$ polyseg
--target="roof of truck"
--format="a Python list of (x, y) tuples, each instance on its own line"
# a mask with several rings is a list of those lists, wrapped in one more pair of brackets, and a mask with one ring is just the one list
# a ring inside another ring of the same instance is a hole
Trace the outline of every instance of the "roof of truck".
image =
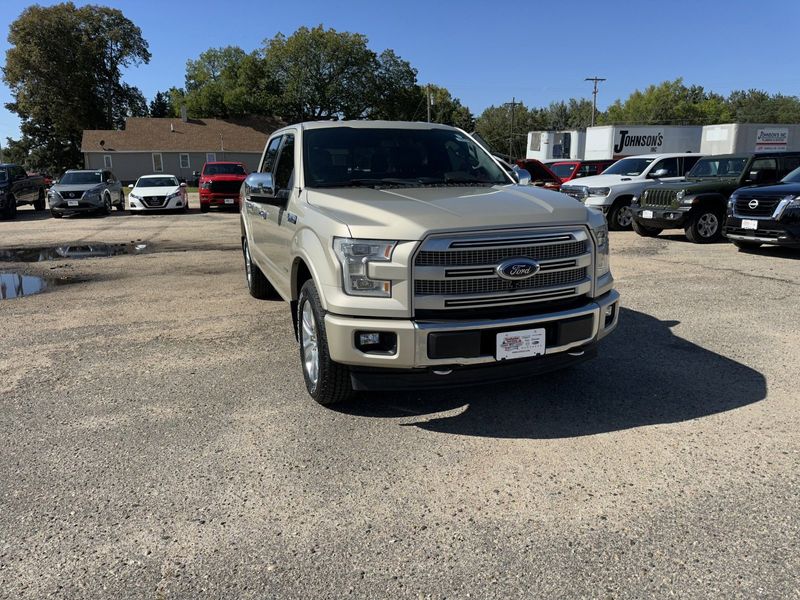
[(456, 129), (450, 126), (437, 123), (398, 121), (364, 120), (355, 120), (331, 121), (322, 121), (302, 122), (288, 127), (299, 127), (304, 130), (332, 128), (384, 129), (388, 128), (425, 130), (446, 128), (447, 129)]
[(638, 159), (654, 159), (678, 157), (692, 156), (697, 157), (701, 157), (706, 156), (697, 152), (682, 152), (680, 153), (660, 153), (644, 154), (627, 156), (623, 156), (617, 160), (620, 160), (633, 158)]

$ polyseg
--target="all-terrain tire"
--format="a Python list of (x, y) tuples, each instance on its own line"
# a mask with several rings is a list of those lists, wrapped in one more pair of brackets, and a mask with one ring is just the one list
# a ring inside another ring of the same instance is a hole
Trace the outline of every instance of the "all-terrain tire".
[(36, 211), (44, 211), (46, 208), (46, 203), (44, 191), (40, 189), (36, 200), (33, 205)]
[(662, 233), (663, 229), (654, 227), (649, 227), (641, 224), (634, 219), (632, 223), (632, 227), (634, 231), (639, 235), (643, 237), (656, 237)]
[(688, 240), (693, 243), (699, 244), (716, 242), (722, 237), (722, 226), (723, 218), (719, 213), (710, 208), (706, 208), (698, 211), (691, 219), (685, 229), (685, 233)]
[(631, 229), (633, 218), (630, 207), (630, 202), (625, 202), (624, 200), (614, 204), (608, 212), (607, 217), (608, 226), (610, 230), (618, 231)]

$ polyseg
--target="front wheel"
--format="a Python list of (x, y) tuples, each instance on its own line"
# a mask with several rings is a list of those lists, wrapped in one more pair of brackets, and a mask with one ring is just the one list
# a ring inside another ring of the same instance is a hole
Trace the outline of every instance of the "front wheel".
[(624, 203), (620, 203), (615, 205), (609, 210), (607, 218), (609, 229), (614, 230), (626, 230), (630, 229), (633, 221), (633, 215), (629, 204)]
[(710, 209), (703, 209), (696, 213), (691, 219), (685, 230), (686, 238), (693, 243), (709, 243), (717, 241), (721, 236), (721, 218), (719, 214)]
[(209, 210), (209, 205), (207, 204), (203, 204), (201, 203), (200, 207), (201, 213), (207, 213)]
[(744, 241), (736, 240), (731, 240), (734, 245), (739, 249), (744, 251), (748, 251), (755, 250), (761, 247), (763, 243), (757, 242)]
[(657, 237), (664, 230), (660, 228), (645, 226), (634, 219), (632, 222), (632, 227), (635, 232), (639, 235), (645, 237)]
[(313, 281), (308, 279), (303, 286), (299, 295), (297, 320), (299, 329), (300, 355), (304, 378), (308, 392), (316, 402), (322, 405), (332, 405), (346, 400), (354, 394), (348, 368), (332, 361), (329, 354), (324, 319), (324, 313), (319, 296)]
[(11, 220), (15, 218), (17, 213), (17, 206), (15, 197), (9, 195), (6, 199), (6, 204), (4, 208), (0, 213), (0, 217)]

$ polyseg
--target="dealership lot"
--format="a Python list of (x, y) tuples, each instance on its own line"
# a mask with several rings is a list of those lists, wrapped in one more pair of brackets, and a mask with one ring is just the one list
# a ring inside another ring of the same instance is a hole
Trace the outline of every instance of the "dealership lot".
[(329, 411), (307, 397), (285, 303), (257, 301), (247, 294), (239, 245), (237, 213), (198, 213), (185, 214), (55, 219), (21, 209), (17, 221), (0, 223), (0, 249), (123, 244), (127, 251), (113, 257), (0, 263), (0, 272), (42, 277), (50, 288), (40, 295), (0, 302), (0, 437), (6, 441), (0, 459), (0, 597), (185, 597), (514, 597), (792, 597), (799, 594), (800, 482), (797, 307), (800, 253), (771, 247), (748, 255), (728, 244), (692, 245), (676, 234), (648, 240), (630, 232), (612, 233), (612, 265), (623, 301), (619, 330), (602, 342), (600, 358), (568, 371), (489, 388), (369, 396)]

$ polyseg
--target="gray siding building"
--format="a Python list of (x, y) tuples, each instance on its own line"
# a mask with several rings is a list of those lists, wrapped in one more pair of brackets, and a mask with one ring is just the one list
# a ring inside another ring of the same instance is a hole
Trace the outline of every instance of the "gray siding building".
[(132, 182), (142, 175), (158, 173), (168, 173), (189, 181), (193, 180), (193, 172), (201, 170), (205, 162), (222, 161), (232, 161), (244, 163), (249, 171), (256, 170), (265, 144), (270, 133), (282, 125), (275, 119), (224, 120), (214, 119), (142, 118), (127, 118), (125, 130), (84, 130), (81, 148), (87, 169), (109, 169), (121, 180), (126, 183)]

